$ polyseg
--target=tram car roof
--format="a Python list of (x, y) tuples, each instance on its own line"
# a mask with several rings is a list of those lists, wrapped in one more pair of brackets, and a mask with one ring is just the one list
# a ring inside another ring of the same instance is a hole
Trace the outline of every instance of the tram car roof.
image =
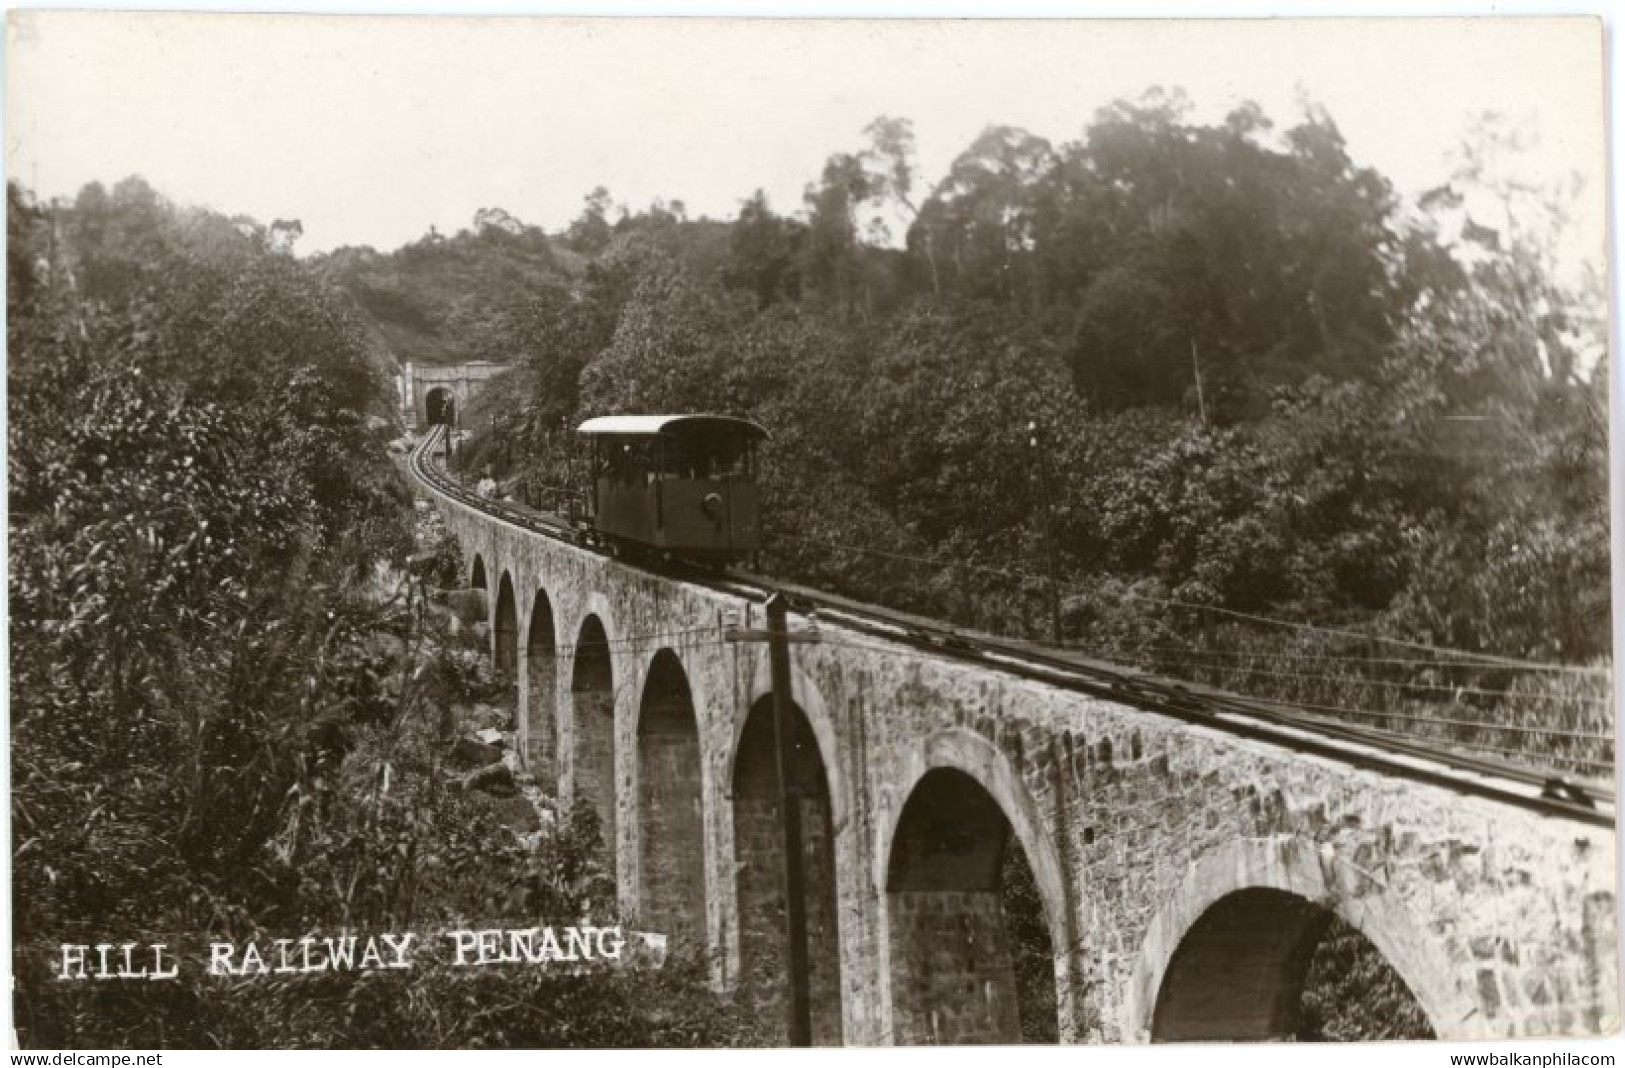
[(769, 437), (767, 430), (756, 422), (738, 417), (706, 414), (679, 414), (675, 415), (620, 415), (591, 418), (579, 425), (578, 433), (585, 435), (656, 436), (678, 428), (701, 428), (724, 429), (758, 439)]

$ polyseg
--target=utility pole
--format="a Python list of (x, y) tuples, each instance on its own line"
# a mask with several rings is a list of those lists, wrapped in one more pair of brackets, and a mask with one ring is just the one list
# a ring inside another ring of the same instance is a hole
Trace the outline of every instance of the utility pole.
[(805, 898), (806, 894), (799, 797), (789, 783), (788, 772), (794, 761), (789, 643), (819, 641), (815, 629), (791, 635), (787, 623), (788, 598), (776, 591), (766, 601), (767, 630), (763, 631), (741, 631), (735, 622), (724, 632), (726, 642), (767, 642), (769, 650), (776, 774), (781, 821), (783, 858), (781, 883), (785, 904), (789, 990), (788, 1017), (789, 1046), (801, 1047), (811, 1046), (810, 993)]
[(1052, 506), (1053, 490), (1049, 466), (1048, 443), (1044, 440), (1037, 421), (1032, 419), (1029, 423), (1029, 445), (1036, 454), (1038, 475), (1040, 482), (1040, 506), (1042, 510), (1048, 577), (1052, 643), (1059, 648), (1063, 643), (1059, 590), (1059, 579)]

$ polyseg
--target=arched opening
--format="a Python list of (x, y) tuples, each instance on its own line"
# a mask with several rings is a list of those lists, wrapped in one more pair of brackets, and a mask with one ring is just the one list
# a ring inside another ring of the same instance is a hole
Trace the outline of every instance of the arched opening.
[[(789, 972), (784, 885), (783, 821), (780, 812), (772, 698), (764, 696), (752, 706), (739, 741), (733, 776), (733, 786), (740, 967), (739, 990), (755, 999), (762, 1019), (779, 1027), (782, 1039), (788, 1041)], [(791, 756), (784, 773), (792, 803), (799, 804), (812, 1044), (837, 1046), (842, 1040), (839, 948), (836, 903), (835, 844), (827, 772), (813, 731), (802, 710), (792, 704), (789, 729)]]
[(573, 739), (572, 764), (575, 797), (590, 805), (598, 820), (603, 844), (610, 859), (615, 855), (616, 800), (614, 746), (614, 694), (610, 652), (606, 631), (597, 615), (589, 615), (581, 625), (573, 655), (571, 686)]
[(483, 592), (488, 591), (488, 582), (482, 557), (476, 554), (474, 558), (469, 584), (471, 588), (479, 589)]
[(538, 589), (535, 595), (526, 641), (525, 676), (521, 683), (526, 689), (526, 729), (525, 764), (550, 791), (556, 779), (555, 757), (556, 745), (556, 670), (554, 622), (550, 601), (545, 592)]
[(517, 612), (512, 581), (508, 573), (504, 572), (500, 580), (495, 613), (495, 664), (498, 671), (511, 675), (517, 667), (517, 641), (518, 629)]
[(456, 406), (455, 395), (446, 387), (433, 387), (425, 395), (425, 405), (427, 421), (430, 425), (437, 424), (453, 425), (455, 421)]
[(700, 747), (696, 717), (688, 679), (675, 653), (663, 648), (654, 656), (641, 700), (638, 727), (640, 919), (646, 928), (697, 944), (703, 943), (705, 889)]
[(1048, 1042), (1058, 1041), (1053, 944), (1032, 871), (998, 802), (971, 776), (957, 769), (936, 768), (923, 775), (903, 807), (888, 860), (887, 897), (894, 1037), (899, 1044), (946, 1044)]
[(1152, 1041), (1360, 1040), (1434, 1037), (1434, 1032), (1416, 997), (1364, 936), (1323, 907), (1297, 894), (1275, 888), (1251, 888), (1228, 893), (1209, 906), (1186, 932), (1169, 961), (1157, 998), (1152, 1023)]

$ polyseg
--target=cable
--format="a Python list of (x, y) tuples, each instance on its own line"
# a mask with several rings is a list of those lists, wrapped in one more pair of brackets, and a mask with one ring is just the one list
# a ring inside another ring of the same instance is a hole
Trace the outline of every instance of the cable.
[[(1445, 725), (1573, 738), (1592, 741), (1615, 742), (1611, 734), (1565, 730), (1561, 728), (1527, 727), (1495, 724), (1466, 720), (1444, 719), (1397, 712), (1387, 712), (1303, 703), (1281, 698), (1259, 697), (1255, 695), (1255, 699), (1288, 705), (1290, 710), (1302, 709), (1327, 713), (1395, 719), (1428, 724)], [(905, 646), (896, 646), (865, 642), (834, 641), (821, 637), (819, 645), (850, 648), (921, 658), (932, 654)], [(1454, 743), (1455, 739), (1429, 739), (1446, 743)], [(1401, 735), (1407, 737), (1418, 737), (1414, 735)]]
[[(1215, 606), (1155, 597), (1125, 591), (1121, 595), (1128, 599), (1197, 611), (1208, 611), (1261, 624), (1294, 629), (1363, 641), (1374, 641), (1441, 655), (1460, 657), (1478, 661), (1487, 665), (1525, 669), (1593, 674), (1604, 673), (1602, 669), (1539, 662), (1491, 654), (1459, 650), (1425, 643), (1310, 624), (1287, 621)], [(1028, 572), (1014, 571), (970, 563), (910, 555), (791, 536), (783, 539), (803, 544), (941, 567), (959, 567), (1014, 579), (1031, 579), (1047, 582), (1047, 577)], [(1067, 582), (1066, 589), (1085, 592), (1087, 587)]]
[[(1534, 753), (1527, 750), (1512, 749), (1481, 743), (1462, 741), (1450, 739), (1447, 744), (1519, 758), (1528, 761), (1558, 761), (1604, 769), (1612, 774), (1615, 768), (1615, 763), (1558, 754)], [(1415, 741), (1419, 740), (1414, 736), (1377, 727), (1360, 728), (1369, 732), (1403, 740)]]
[(1561, 728), (1546, 728), (1509, 726), (1473, 721), (1437, 718), (1397, 712), (1386, 712), (1315, 704), (1280, 698), (1259, 698), (1263, 700), (1286, 704), (1293, 709), (1339, 715), (1374, 717), (1383, 717), (1432, 724), (1449, 725), (1547, 735), (1613, 743), (1614, 737), (1608, 734), (1569, 730)]
[(1552, 664), (1490, 654), (1476, 653), (1407, 640), (1313, 625), (1279, 620), (1224, 608), (1150, 597), (1126, 592), (1126, 598), (1200, 611), (1206, 611), (1254, 622), (1365, 641), (1375, 641), (1431, 653), (1475, 659), (1487, 665), (1533, 670), (1568, 672), (1584, 674), (1599, 674), (1600, 670), (1574, 665)]
[[(1481, 671), (1496, 670), (1500, 667), (1443, 660), (1346, 656), (1237, 650), (1199, 649), (1187, 646), (1176, 649), (1166, 647), (1148, 646), (1142, 647), (1141, 652), (1163, 652), (1182, 653), (1239, 658), (1261, 658), (1306, 661), (1322, 660), (1332, 662), (1385, 664), (1421, 667), (1437, 667)], [(1605, 667), (1590, 669), (1601, 675), (1610, 675), (1612, 669)]]
[(946, 568), (962, 568), (1014, 579), (1043, 578), (1032, 574), (961, 561), (922, 557), (819, 540), (777, 534), (773, 537), (777, 541), (787, 541), (818, 547)]
[(1534, 700), (1571, 701), (1603, 706), (1612, 706), (1612, 700), (1592, 696), (1543, 693), (1522, 693), (1513, 691), (1457, 686), (1447, 683), (1420, 683), (1375, 679), (1331, 676), (1267, 670), (1239, 665), (1190, 663), (1187, 668), (1223, 672), (1234, 672), (1280, 678), (1339, 683), (1351, 686), (1375, 686), (1392, 689), (1431, 691), (1447, 691), (1455, 695), (1468, 694), (1477, 696), (1508, 697)]
[[(1544, 736), (1570, 738), (1589, 741), (1614, 742), (1613, 736), (1608, 734), (1551, 728), (1516, 726), (1466, 720), (1437, 718), (1404, 713), (1342, 708), (1334, 710), (1341, 715), (1422, 723), (1427, 725), (1450, 726)], [(1334, 711), (1330, 707), (1292, 703), (1292, 707), (1327, 712)], [(1453, 744), (1458, 739), (1444, 738), (1437, 741)]]

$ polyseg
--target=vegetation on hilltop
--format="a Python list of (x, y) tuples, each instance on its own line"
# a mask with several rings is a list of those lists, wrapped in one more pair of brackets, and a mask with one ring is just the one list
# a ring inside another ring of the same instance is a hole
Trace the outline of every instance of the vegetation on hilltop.
[[(572, 283), (540, 286), (491, 325), (519, 360), (510, 387), (490, 390), (466, 425), (475, 435), (465, 462), (513, 479), (523, 495), (563, 483), (572, 421), (616, 410), (711, 410), (751, 414), (774, 433), (765, 479), (772, 563), (794, 575), (1002, 631), (1042, 628), (1042, 509), (1053, 508), (1068, 640), (1131, 659), (1170, 634), (1213, 637), (1219, 607), (1479, 653), (1585, 665), (1607, 656), (1606, 383), (1599, 293), (1559, 285), (1554, 268), (1561, 207), (1497, 175), (1491, 163), (1506, 131), (1490, 122), (1472, 133), (1458, 171), (1419, 204), (1402, 203), (1383, 176), (1349, 158), (1333, 119), (1313, 106), (1297, 125), (1281, 130), (1253, 105), (1201, 126), (1181, 96), (1156, 92), (1100, 110), (1078, 141), (1056, 145), (1016, 128), (989, 127), (931, 190), (921, 189), (906, 120), (877, 119), (862, 151), (832, 155), (798, 215), (777, 215), (759, 192), (744, 202), (719, 259), (713, 234), (660, 209), (607, 222), (601, 191), (564, 238), (589, 259)], [(887, 217), (911, 219), (902, 250), (874, 242)], [(1471, 213), (1505, 209), (1500, 231)], [(876, 551), (943, 563), (910, 566)]]

